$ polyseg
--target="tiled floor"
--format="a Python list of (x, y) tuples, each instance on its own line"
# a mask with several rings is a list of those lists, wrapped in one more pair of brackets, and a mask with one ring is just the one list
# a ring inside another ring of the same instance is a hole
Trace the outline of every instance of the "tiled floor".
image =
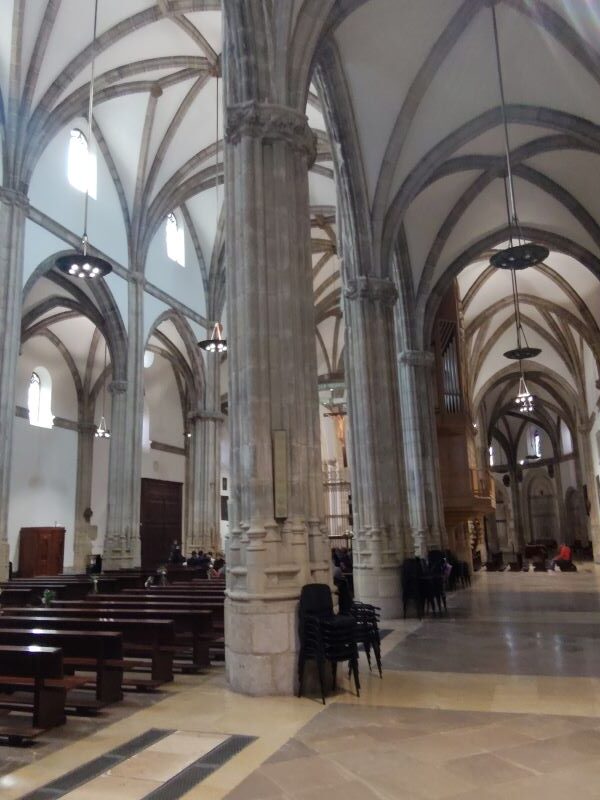
[[(477, 576), (472, 589), (453, 596), (448, 619), (384, 623), (392, 630), (383, 642), (384, 680), (370, 674), (361, 663), (362, 697), (356, 698), (346, 686), (324, 707), (315, 699), (241, 697), (229, 692), (220, 669), (207, 676), (180, 676), (162, 700), (96, 730), (86, 729), (80, 741), (67, 740), (61, 749), (37, 746), (36, 761), (8, 772), (0, 781), (1, 800), (13, 800), (152, 728), (177, 731), (63, 797), (73, 800), (92, 800), (97, 797), (125, 800), (143, 798), (208, 749), (235, 733), (257, 738), (185, 795), (188, 800), (298, 800), (340, 795), (345, 800), (496, 800), (507, 798), (600, 800), (600, 641), (600, 579), (592, 569), (574, 574), (493, 574)], [(11, 749), (1, 748), (0, 759), (13, 757)]]

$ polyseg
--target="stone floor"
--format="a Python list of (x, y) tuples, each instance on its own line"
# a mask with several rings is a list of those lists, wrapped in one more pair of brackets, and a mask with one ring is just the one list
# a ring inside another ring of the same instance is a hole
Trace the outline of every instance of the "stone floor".
[[(58, 798), (81, 800), (112, 796), (115, 800), (182, 797), (192, 800), (297, 800), (333, 795), (349, 800), (497, 800), (512, 797), (549, 800), (561, 797), (600, 798), (600, 620), (600, 576), (591, 569), (574, 574), (504, 573), (477, 576), (472, 588), (452, 596), (448, 618), (385, 622), (390, 631), (383, 642), (384, 680), (369, 674), (365, 663), (361, 664), (362, 697), (351, 694), (348, 683), (324, 706), (314, 699), (240, 697), (228, 691), (220, 668), (203, 677), (184, 676), (166, 690), (164, 699), (85, 733), (79, 742), (65, 736), (64, 747), (40, 743), (32, 763), (12, 765), (0, 781), (1, 800)], [(76, 788), (64, 791), (51, 783), (88, 761), (96, 771)], [(151, 745), (132, 751), (131, 740), (153, 730), (160, 737)], [(104, 760), (123, 744), (123, 757), (107, 767)], [(6, 748), (0, 748), (0, 759), (12, 757)]]

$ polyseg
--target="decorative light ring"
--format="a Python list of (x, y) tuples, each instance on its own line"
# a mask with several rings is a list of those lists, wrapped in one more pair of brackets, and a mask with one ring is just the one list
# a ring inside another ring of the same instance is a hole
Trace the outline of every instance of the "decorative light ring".
[(106, 439), (111, 439), (111, 434), (107, 426), (106, 421), (104, 416), (102, 416), (99, 424), (95, 432), (95, 438)]
[(212, 339), (203, 340), (197, 343), (199, 347), (207, 352), (214, 353), (222, 353), (227, 352), (227, 340), (223, 339)]
[(211, 338), (197, 342), (199, 347), (209, 353), (221, 354), (227, 352), (227, 340), (221, 337), (221, 327), (220, 323), (215, 323), (211, 337)]
[(493, 267), (501, 269), (523, 270), (529, 267), (536, 266), (545, 261), (549, 255), (549, 249), (542, 245), (535, 243), (527, 243), (509, 247), (495, 253), (490, 259), (490, 263)]
[(528, 347), (517, 347), (517, 348), (507, 351), (503, 354), (505, 358), (522, 361), (521, 360), (534, 358), (540, 355), (542, 351), (540, 348)]
[(69, 276), (85, 279), (91, 279), (104, 277), (112, 271), (111, 265), (104, 259), (79, 252), (57, 258), (55, 264), (58, 269), (63, 273)]

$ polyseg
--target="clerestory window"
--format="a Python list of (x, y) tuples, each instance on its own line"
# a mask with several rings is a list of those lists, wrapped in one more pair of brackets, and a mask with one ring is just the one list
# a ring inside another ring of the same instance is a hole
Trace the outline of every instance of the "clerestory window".
[(97, 162), (95, 154), (89, 150), (88, 142), (82, 131), (77, 128), (73, 128), (70, 133), (67, 163), (67, 174), (70, 185), (79, 191), (84, 192), (89, 188), (89, 195), (95, 199), (97, 194)]
[(167, 216), (166, 223), (166, 242), (167, 254), (169, 258), (184, 267), (185, 265), (185, 250), (184, 229), (179, 223), (174, 213), (170, 212)]
[(52, 383), (48, 371), (41, 367), (37, 367), (31, 374), (28, 391), (28, 407), (30, 424), (35, 426), (49, 428), (53, 428), (54, 416), (51, 409)]

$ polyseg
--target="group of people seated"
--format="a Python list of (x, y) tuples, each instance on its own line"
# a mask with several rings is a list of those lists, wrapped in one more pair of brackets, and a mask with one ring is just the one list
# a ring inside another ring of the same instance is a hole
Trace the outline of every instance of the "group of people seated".
[(169, 564), (194, 567), (198, 567), (206, 569), (209, 577), (223, 576), (225, 573), (225, 560), (222, 553), (217, 552), (215, 556), (211, 550), (206, 553), (202, 550), (192, 550), (191, 555), (186, 558), (181, 551), (181, 547), (177, 541), (173, 541), (168, 561)]

